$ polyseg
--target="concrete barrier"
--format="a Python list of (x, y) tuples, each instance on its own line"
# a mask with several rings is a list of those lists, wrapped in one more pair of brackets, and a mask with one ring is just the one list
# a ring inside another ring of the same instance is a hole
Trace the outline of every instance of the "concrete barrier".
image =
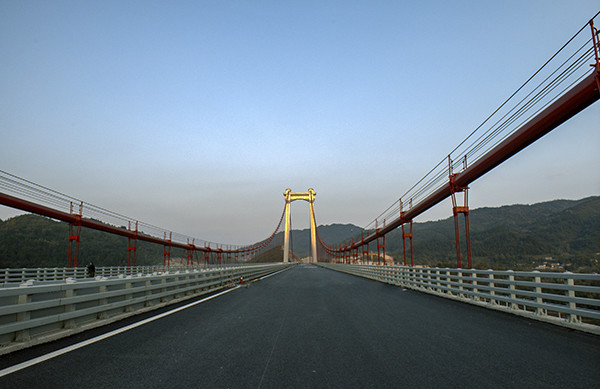
[(317, 263), (323, 267), (434, 295), (555, 324), (566, 327), (600, 335), (600, 275), (596, 274), (512, 271), (442, 268), (340, 264), (336, 263)]
[(67, 336), (92, 328), (108, 324), (130, 316), (219, 290), (239, 283), (242, 276), (245, 282), (250, 282), (260, 277), (286, 268), (292, 264), (276, 263), (224, 267), (217, 269), (202, 269), (148, 274), (122, 275), (111, 278), (101, 277), (80, 280), (69, 278), (62, 281), (43, 281), (29, 280), (16, 286), (0, 288), (0, 355), (37, 344)]

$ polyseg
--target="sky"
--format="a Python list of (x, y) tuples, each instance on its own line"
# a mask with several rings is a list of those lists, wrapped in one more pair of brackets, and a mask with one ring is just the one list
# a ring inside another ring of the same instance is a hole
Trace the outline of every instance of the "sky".
[[(349, 223), (365, 227), (444, 157), (600, 10), (599, 0), (477, 1), (24, 1), (0, 1), (0, 170), (143, 222), (203, 240), (228, 244), (248, 244), (268, 237), (276, 227), (284, 207), (283, 193), (287, 187), (296, 192), (316, 191), (315, 211), (318, 224)], [(600, 194), (600, 106), (596, 103), (470, 186), (470, 208), (534, 203), (556, 199), (577, 199)], [(293, 228), (309, 227), (308, 203), (295, 201), (292, 206)], [(417, 218), (416, 222), (450, 217), (452, 213), (449, 198)], [(21, 213), (0, 205), (0, 220)]]

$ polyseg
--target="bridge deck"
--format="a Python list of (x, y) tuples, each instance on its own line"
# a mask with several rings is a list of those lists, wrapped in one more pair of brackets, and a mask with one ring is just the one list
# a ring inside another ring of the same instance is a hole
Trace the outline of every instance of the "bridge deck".
[[(600, 337), (576, 332), (506, 314), (443, 299), (308, 265), (301, 265), (277, 275), (120, 334), (0, 378), (0, 387), (118, 387), (122, 388), (185, 387), (269, 388), (442, 387), (448, 388), (559, 387), (595, 387), (600, 380)], [(0, 370), (52, 347), (62, 347), (68, 340), (3, 356), (0, 360)]]

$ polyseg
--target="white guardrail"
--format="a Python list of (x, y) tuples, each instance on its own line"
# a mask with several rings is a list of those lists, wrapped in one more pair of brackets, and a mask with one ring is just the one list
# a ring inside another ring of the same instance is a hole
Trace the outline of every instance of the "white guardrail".
[(53, 340), (92, 328), (108, 324), (117, 320), (221, 289), (239, 283), (242, 276), (245, 283), (283, 269), (293, 264), (273, 263), (269, 264), (240, 265), (215, 268), (198, 268), (190, 270), (144, 273), (139, 266), (134, 269), (139, 273), (127, 275), (122, 273), (109, 278), (100, 274), (108, 274), (97, 270), (95, 278), (70, 278), (49, 280), (43, 277), (35, 281), (31, 276), (26, 282), (5, 284), (0, 287), (0, 355), (37, 344)]
[[(79, 267), (73, 268), (62, 267), (58, 268), (8, 268), (0, 269), (0, 288), (15, 286), (6, 284), (26, 282), (30, 280), (39, 281), (51, 281), (64, 280), (68, 278), (77, 279), (81, 279), (88, 278), (86, 267)], [(152, 266), (137, 266), (133, 267), (123, 266), (95, 267), (95, 277), (116, 277), (120, 275), (145, 274), (192, 270), (200, 269), (204, 270), (209, 269), (218, 269), (222, 268), (239, 266), (241, 265), (228, 264), (216, 265), (180, 265), (164, 266), (160, 265)]]
[(438, 296), (481, 306), (600, 335), (600, 275), (596, 274), (510, 271), (440, 268), (428, 268), (397, 266), (357, 265), (330, 263), (318, 263), (323, 267)]

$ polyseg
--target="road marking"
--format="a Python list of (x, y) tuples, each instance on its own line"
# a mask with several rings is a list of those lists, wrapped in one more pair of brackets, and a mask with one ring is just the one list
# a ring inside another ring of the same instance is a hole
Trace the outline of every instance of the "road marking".
[(265, 365), (261, 378), (257, 387), (257, 389), (261, 389), (263, 381), (265, 377), (269, 366), (280, 336), (283, 327), (287, 319), (288, 314), (290, 306), (291, 305), (287, 303), (285, 312), (278, 331), (276, 336), (270, 353)]
[(218, 293), (180, 307), (143, 320), (107, 333), (55, 351), (1, 370), (0, 371), (0, 377), (7, 375), (45, 361), (59, 356), (94, 343), (119, 334), (159, 319), (204, 302), (230, 292), (240, 287), (239, 285), (235, 287)]
[(258, 280), (262, 280), (269, 277), (280, 273), (287, 270), (291, 269), (292, 268), (291, 266), (277, 272), (269, 274), (265, 276), (259, 278)]

